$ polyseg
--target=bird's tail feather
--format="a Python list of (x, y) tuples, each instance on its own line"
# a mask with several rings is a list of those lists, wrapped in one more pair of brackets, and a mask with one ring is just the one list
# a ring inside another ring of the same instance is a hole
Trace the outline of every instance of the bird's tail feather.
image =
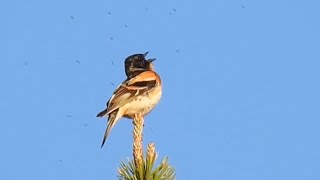
[(106, 115), (107, 113), (107, 109), (106, 109), (101, 112), (97, 114), (97, 117), (102, 117)]
[(101, 148), (103, 147), (108, 136), (111, 130), (119, 119), (121, 117), (118, 117), (118, 112), (116, 111), (110, 114), (108, 119), (108, 123), (104, 136), (101, 146)]

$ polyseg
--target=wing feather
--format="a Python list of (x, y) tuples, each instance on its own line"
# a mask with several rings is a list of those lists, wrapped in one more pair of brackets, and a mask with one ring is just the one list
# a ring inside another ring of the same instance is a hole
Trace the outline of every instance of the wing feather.
[(115, 92), (108, 102), (108, 105), (106, 114), (110, 114), (110, 113), (131, 101), (136, 97), (155, 87), (157, 75), (152, 71), (145, 71), (130, 79), (123, 82)]

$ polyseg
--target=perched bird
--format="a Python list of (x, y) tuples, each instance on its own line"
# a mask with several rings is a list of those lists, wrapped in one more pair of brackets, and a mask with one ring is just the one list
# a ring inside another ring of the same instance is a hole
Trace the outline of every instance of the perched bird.
[(127, 78), (114, 92), (112, 96), (107, 103), (106, 109), (98, 114), (97, 117), (101, 117), (108, 116), (108, 123), (102, 143), (102, 148), (111, 130), (114, 126), (120, 119), (122, 117), (133, 119), (137, 114), (144, 116), (148, 114), (156, 105), (160, 100), (162, 93), (162, 86), (160, 77), (154, 70), (153, 61), (156, 59), (150, 59), (146, 60), (145, 57), (147, 53), (143, 54), (136, 54), (128, 57), (125, 61), (125, 70)]

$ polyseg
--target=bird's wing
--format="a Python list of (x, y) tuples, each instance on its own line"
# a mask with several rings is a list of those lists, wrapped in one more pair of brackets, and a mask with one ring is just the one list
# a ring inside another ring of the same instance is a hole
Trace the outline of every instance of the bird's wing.
[(156, 73), (152, 71), (145, 71), (132, 78), (127, 80), (120, 85), (116, 90), (113, 95), (110, 99), (107, 104), (108, 105), (107, 109), (106, 114), (108, 114), (130, 102), (136, 97), (141, 94), (151, 89), (155, 86), (157, 82), (156, 82), (158, 78)]

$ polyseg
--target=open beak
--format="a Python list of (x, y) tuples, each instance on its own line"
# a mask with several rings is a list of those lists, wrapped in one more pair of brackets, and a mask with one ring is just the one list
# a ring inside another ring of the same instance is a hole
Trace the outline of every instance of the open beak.
[(148, 51), (144, 53), (143, 56), (146, 57), (146, 55), (150, 52)]
[(152, 58), (147, 60), (148, 62), (152, 62), (156, 60), (156, 58)]

